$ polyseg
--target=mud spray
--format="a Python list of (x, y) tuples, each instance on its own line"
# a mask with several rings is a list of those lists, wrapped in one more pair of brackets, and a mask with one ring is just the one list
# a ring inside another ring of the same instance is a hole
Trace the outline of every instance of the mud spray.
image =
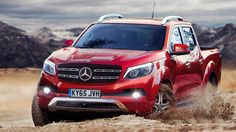
[(221, 122), (229, 120), (231, 120), (234, 116), (235, 107), (233, 106), (234, 102), (233, 96), (231, 97), (222, 95), (222, 94), (215, 92), (211, 91), (214, 89), (212, 86), (208, 86), (205, 90), (202, 95), (196, 98), (190, 105), (180, 108), (174, 107), (169, 109), (165, 112), (159, 115), (153, 115), (148, 118), (152, 119), (159, 120), (164, 123), (174, 124), (183, 123), (210, 123)]

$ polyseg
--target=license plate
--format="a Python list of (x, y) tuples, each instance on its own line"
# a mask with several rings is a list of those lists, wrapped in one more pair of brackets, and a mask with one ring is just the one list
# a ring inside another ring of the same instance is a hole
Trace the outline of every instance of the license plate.
[(84, 98), (100, 98), (101, 96), (101, 91), (99, 90), (91, 90), (77, 89), (69, 89), (68, 93), (69, 95), (69, 97), (73, 97)]

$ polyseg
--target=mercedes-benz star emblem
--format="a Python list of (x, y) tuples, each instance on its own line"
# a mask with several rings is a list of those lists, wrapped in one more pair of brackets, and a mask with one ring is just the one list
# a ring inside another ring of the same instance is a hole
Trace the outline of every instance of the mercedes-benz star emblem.
[(83, 81), (89, 81), (87, 80), (91, 79), (92, 75), (92, 70), (91, 69), (87, 67), (82, 67), (84, 68), (80, 69), (79, 74), (79, 78)]

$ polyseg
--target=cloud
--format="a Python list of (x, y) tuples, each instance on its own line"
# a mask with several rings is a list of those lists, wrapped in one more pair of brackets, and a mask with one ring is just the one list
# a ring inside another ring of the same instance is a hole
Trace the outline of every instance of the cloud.
[[(111, 13), (119, 13), (123, 14), (128, 17), (143, 18), (150, 18), (153, 4), (153, 0), (128, 0), (130, 1), (124, 0), (95, 0), (91, 1), (85, 0), (1, 0), (0, 9), (0, 20), (23, 28), (27, 30), (34, 30), (39, 28), (43, 26), (54, 28), (67, 28), (72, 27), (85, 26), (94, 21), (98, 19), (98, 17), (104, 14)], [(205, 25), (218, 25), (222, 24), (236, 21), (235, 13), (236, 11), (235, 4), (236, 6), (236, 0), (228, 0), (224, 1), (220, 0), (183, 0), (179, 1), (171, 0), (166, 1), (162, 0), (157, 0), (156, 9), (156, 17), (160, 18), (169, 15), (179, 15), (190, 21)]]

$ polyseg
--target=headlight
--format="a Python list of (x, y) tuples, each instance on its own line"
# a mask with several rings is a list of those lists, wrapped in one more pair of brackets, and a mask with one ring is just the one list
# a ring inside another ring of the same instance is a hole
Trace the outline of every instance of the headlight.
[(147, 63), (145, 64), (133, 67), (128, 68), (124, 76), (124, 78), (131, 79), (137, 78), (149, 75), (152, 71), (153, 69), (153, 63)]
[(55, 75), (56, 73), (55, 68), (55, 64), (52, 62), (48, 60), (47, 60), (44, 62), (43, 71), (51, 75)]

